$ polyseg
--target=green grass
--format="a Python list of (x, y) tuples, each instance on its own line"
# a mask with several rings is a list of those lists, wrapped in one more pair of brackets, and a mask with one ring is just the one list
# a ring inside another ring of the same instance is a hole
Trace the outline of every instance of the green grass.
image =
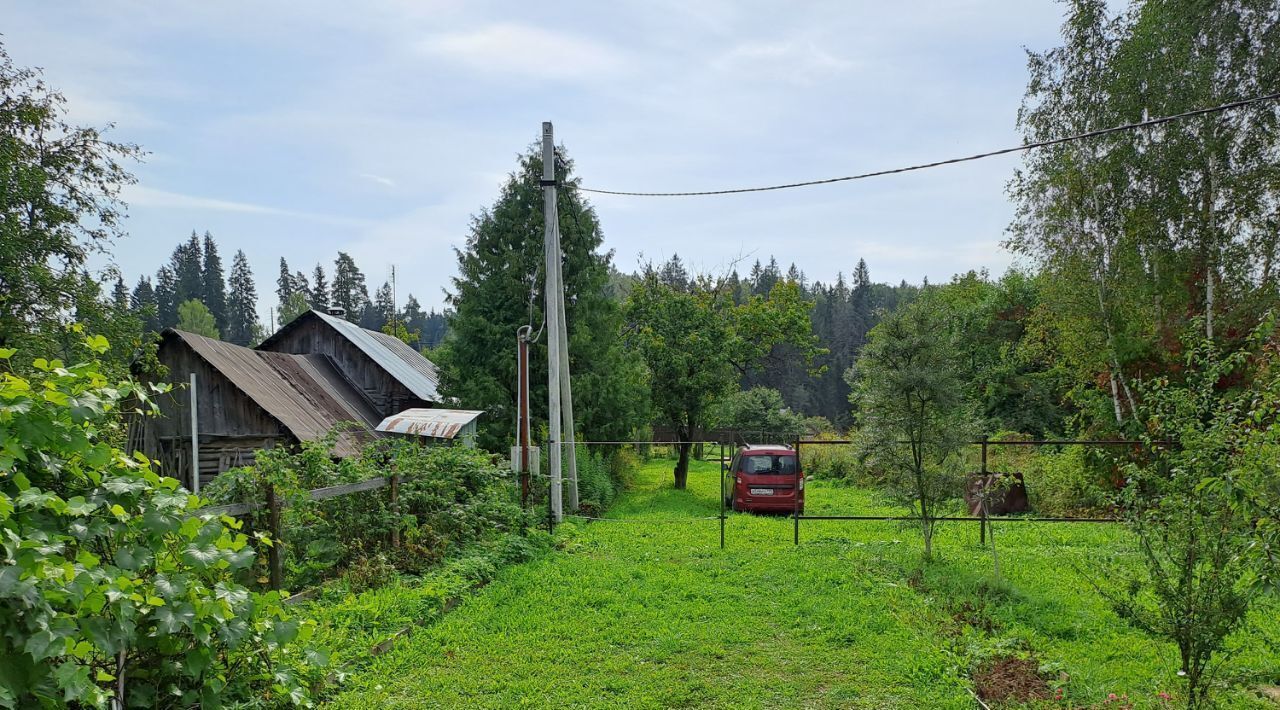
[[(893, 522), (805, 521), (800, 546), (792, 546), (792, 520), (730, 513), (726, 550), (720, 551), (718, 521), (691, 518), (717, 515), (718, 464), (698, 463), (690, 475), (690, 491), (674, 491), (670, 483), (670, 460), (645, 465), (606, 520), (580, 527), (565, 549), (498, 571), (493, 583), (350, 678), (333, 704), (338, 707), (757, 707), (972, 708), (970, 669), (991, 653), (1032, 653), (1054, 677), (1065, 673), (1068, 697), (1076, 705), (1101, 704), (1108, 693), (1128, 694), (1138, 707), (1155, 707), (1157, 691), (1176, 692), (1176, 651), (1127, 626), (1108, 610), (1078, 572), (1134, 562), (1126, 533), (1117, 525), (1006, 523), (996, 525), (1004, 583), (993, 582), (989, 550), (978, 548), (976, 525), (955, 523), (944, 528), (935, 544), (939, 559), (920, 572), (918, 533)], [(1258, 639), (1280, 633), (1275, 606), (1256, 616), (1262, 630), (1242, 640), (1226, 674), (1249, 685), (1277, 681), (1280, 664)], [(813, 483), (808, 493), (809, 513), (891, 511), (864, 490)], [(1231, 691), (1223, 698), (1230, 707), (1263, 706), (1246, 691)]]

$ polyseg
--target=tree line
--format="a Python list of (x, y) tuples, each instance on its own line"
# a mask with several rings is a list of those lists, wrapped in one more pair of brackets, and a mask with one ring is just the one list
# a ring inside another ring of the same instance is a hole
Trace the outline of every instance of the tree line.
[(122, 276), (117, 273), (111, 296), (114, 306), (131, 312), (141, 320), (144, 332), (157, 333), (168, 326), (246, 346), (253, 345), (265, 338), (270, 328), (283, 326), (310, 308), (323, 311), (341, 307), (344, 318), (365, 328), (394, 334), (419, 349), (433, 349), (444, 339), (447, 316), (434, 310), (424, 311), (412, 293), (397, 307), (390, 282), (385, 282), (369, 297), (365, 277), (348, 253), (339, 251), (334, 263), (331, 283), (322, 264), (317, 263), (309, 276), (301, 271), (291, 271), (285, 258), (281, 257), (276, 291), (277, 305), (271, 309), (271, 320), (263, 325), (257, 311), (258, 297), (254, 277), (243, 249), (236, 252), (229, 275), (225, 278), (216, 240), (208, 231), (201, 238), (196, 232), (175, 247), (168, 261), (157, 270), (154, 279), (144, 274), (130, 292)]

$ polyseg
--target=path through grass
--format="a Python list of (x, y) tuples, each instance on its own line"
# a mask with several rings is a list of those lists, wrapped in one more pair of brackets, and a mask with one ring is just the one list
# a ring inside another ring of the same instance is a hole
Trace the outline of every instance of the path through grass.
[[(1110, 693), (1128, 694), (1138, 707), (1156, 706), (1158, 692), (1175, 690), (1176, 652), (1121, 623), (1090, 591), (1074, 568), (1089, 569), (1105, 557), (1131, 554), (1124, 532), (1116, 526), (1007, 523), (996, 526), (1006, 584), (991, 584), (990, 553), (978, 547), (974, 524), (945, 527), (936, 544), (942, 559), (918, 573), (918, 542), (911, 529), (883, 522), (806, 522), (800, 547), (791, 545), (792, 520), (730, 514), (727, 550), (720, 551), (718, 521), (692, 519), (717, 514), (718, 464), (695, 463), (688, 492), (671, 489), (669, 460), (648, 463), (605, 521), (585, 525), (567, 550), (509, 569), (434, 626), (420, 631), (349, 682), (336, 707), (756, 707), (973, 708), (971, 670), (990, 654), (1032, 655), (1077, 704), (1099, 703)], [(877, 505), (866, 491), (813, 484), (809, 493), (810, 512), (867, 512)], [(1248, 642), (1230, 668), (1254, 682), (1276, 682), (1277, 659)], [(1253, 706), (1250, 694), (1234, 693), (1232, 706)], [(1272, 635), (1280, 630), (1274, 618), (1265, 621)]]

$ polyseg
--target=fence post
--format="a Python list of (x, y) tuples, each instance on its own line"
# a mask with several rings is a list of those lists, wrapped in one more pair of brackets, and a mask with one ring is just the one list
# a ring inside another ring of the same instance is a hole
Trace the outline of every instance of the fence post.
[(793, 512), (794, 528), (793, 545), (799, 545), (800, 521), (800, 509), (799, 504), (801, 489), (803, 482), (800, 460), (800, 444), (798, 439), (795, 440), (796, 460), (796, 475), (795, 486), (793, 489)]
[(981, 440), (981, 457), (980, 488), (979, 495), (982, 496), (982, 503), (979, 523), (980, 525), (980, 544), (985, 547), (987, 527), (987, 508), (985, 497), (988, 493), (987, 489), (988, 461), (988, 440), (985, 434)]
[(726, 464), (724, 460), (724, 444), (720, 441), (720, 488), (718, 497), (720, 502), (720, 547), (723, 551), (725, 547), (725, 507), (724, 503), (725, 495), (725, 472)]
[(281, 528), (281, 505), (273, 484), (268, 484), (267, 489), (268, 525), (268, 533), (272, 541), (268, 551), (269, 577), (269, 582), (272, 589), (278, 591), (283, 588), (282, 540), (280, 532)]
[(391, 513), (393, 517), (393, 524), (391, 532), (391, 544), (393, 549), (399, 549), (401, 545), (400, 524), (401, 524), (398, 498), (400, 478), (399, 473), (393, 473), (390, 478), (389, 493), (390, 505)]

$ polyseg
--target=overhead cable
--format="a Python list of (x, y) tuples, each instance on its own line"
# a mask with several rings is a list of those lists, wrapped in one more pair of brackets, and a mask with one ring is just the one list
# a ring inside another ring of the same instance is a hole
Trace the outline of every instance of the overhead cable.
[(613, 190), (585, 187), (565, 182), (565, 186), (584, 192), (612, 195), (647, 197), (669, 197), (706, 196), (773, 191), (851, 181), (921, 170), (1040, 148), (1121, 132), (1159, 125), (1193, 117), (1229, 111), (1269, 101), (1280, 99), (1280, 92), (1201, 109), (1086, 132), (1064, 137), (1019, 145), (967, 156), (846, 176), (767, 186), (699, 191), (671, 192), (646, 192)]

